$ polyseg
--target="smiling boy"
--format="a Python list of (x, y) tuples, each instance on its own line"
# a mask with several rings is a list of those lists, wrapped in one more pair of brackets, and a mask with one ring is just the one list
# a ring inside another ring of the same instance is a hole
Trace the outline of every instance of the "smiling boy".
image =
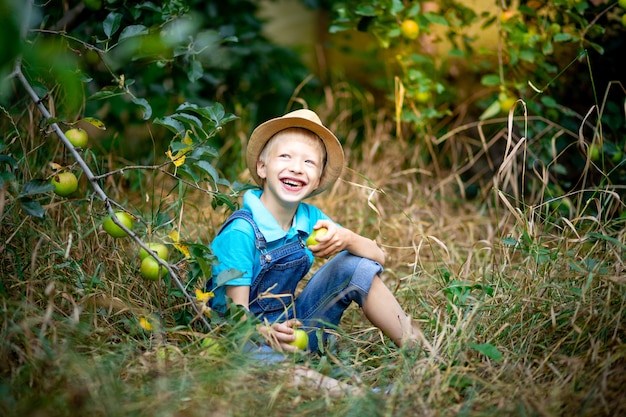
[[(242, 276), (219, 286), (214, 278), (206, 286), (216, 294), (211, 306), (218, 311), (225, 311), (229, 302), (243, 306), (266, 324), (258, 328), (268, 344), (262, 347), (284, 352), (297, 350), (290, 343), (295, 340), (294, 327), (299, 326), (309, 333), (309, 351), (319, 350), (318, 330), (338, 325), (345, 310), (353, 301), (358, 304), (369, 321), (380, 329), (398, 346), (416, 338), (408, 317), (380, 277), (385, 259), (384, 252), (375, 242), (335, 223), (318, 208), (302, 201), (328, 189), (340, 175), (344, 162), (343, 148), (335, 135), (322, 124), (317, 114), (310, 110), (301, 109), (263, 123), (254, 130), (247, 146), (247, 162), (252, 178), (262, 189), (246, 191), (243, 200), (243, 208), (229, 217), (212, 243), (212, 248), (220, 263), (214, 267), (213, 276), (230, 269), (241, 271)], [(331, 258), (310, 279), (296, 297), (296, 288), (311, 268), (314, 257)], [(307, 247), (304, 242), (313, 230), (326, 228), (328, 233), (318, 238), (318, 244)]]

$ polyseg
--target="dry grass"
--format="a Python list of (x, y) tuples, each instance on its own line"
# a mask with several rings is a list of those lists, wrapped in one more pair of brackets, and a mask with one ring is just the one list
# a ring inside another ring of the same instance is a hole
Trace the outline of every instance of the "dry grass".
[[(365, 394), (335, 398), (313, 387), (298, 387), (277, 367), (259, 367), (240, 353), (238, 341), (248, 328), (213, 328), (216, 349), (202, 349), (203, 334), (196, 328), (177, 327), (173, 318), (185, 308), (164, 283), (145, 282), (137, 273), (135, 249), (128, 241), (111, 239), (97, 228), (102, 209), (97, 202), (85, 199), (50, 201), (46, 221), (23, 219), (7, 197), (1, 224), (2, 312), (0, 408), (2, 415), (115, 415), (228, 416), (270, 414), (387, 416), (510, 415), (620, 415), (626, 413), (622, 390), (626, 382), (624, 220), (612, 215), (625, 209), (614, 189), (600, 189), (590, 197), (577, 192), (567, 196), (573, 203), (569, 215), (544, 202), (543, 189), (526, 196), (517, 185), (534, 175), (523, 170), (528, 144), (502, 123), (498, 141), (478, 141), (478, 152), (487, 153), (494, 144), (509, 146), (481, 200), (467, 202), (459, 189), (463, 150), (470, 146), (459, 138), (470, 134), (467, 129), (441, 143), (437, 152), (455, 155), (456, 170), (446, 172), (427, 157), (435, 149), (422, 138), (409, 138), (406, 131), (400, 136), (389, 113), (364, 111), (365, 117), (354, 121), (352, 108), (371, 109), (368, 99), (340, 87), (327, 94), (326, 105), (318, 110), (345, 141), (349, 168), (333, 189), (315, 199), (316, 204), (347, 227), (377, 240), (389, 254), (384, 278), (419, 324), (426, 342), (420, 349), (398, 350), (363, 319), (356, 308), (347, 311), (335, 345), (323, 356), (295, 360), (281, 368), (305, 365), (363, 389)], [(159, 211), (171, 214), (184, 239), (208, 244), (225, 213), (207, 208), (206, 196), (190, 191), (183, 197), (171, 192), (160, 178), (147, 178), (140, 194), (129, 196), (131, 206), (148, 218), (157, 212), (154, 201), (162, 198)], [(161, 327), (147, 333), (138, 325), (139, 317), (160, 317)], [(518, 128), (532, 119), (514, 121)]]

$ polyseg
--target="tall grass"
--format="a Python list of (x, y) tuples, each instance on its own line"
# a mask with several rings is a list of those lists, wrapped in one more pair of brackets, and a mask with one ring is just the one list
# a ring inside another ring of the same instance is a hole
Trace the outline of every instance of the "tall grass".
[[(419, 325), (425, 341), (416, 349), (397, 349), (351, 307), (346, 314), (336, 338), (323, 355), (301, 358), (277, 366), (259, 366), (241, 353), (241, 339), (251, 331), (242, 324), (229, 329), (218, 326), (205, 334), (201, 327), (176, 327), (175, 316), (186, 309), (165, 282), (148, 282), (139, 277), (135, 247), (123, 240), (114, 240), (99, 230), (99, 207), (88, 198), (49, 201), (44, 222), (24, 217), (6, 195), (1, 224), (2, 312), (0, 406), (1, 415), (64, 416), (77, 415), (130, 416), (235, 416), (253, 413), (276, 415), (440, 416), (455, 415), (620, 415), (626, 413), (623, 388), (626, 384), (624, 218), (614, 215), (624, 210), (622, 198), (609, 186), (554, 197), (546, 191), (551, 183), (526, 170), (531, 138), (523, 134), (533, 117), (514, 117), (501, 121), (489, 140), (472, 139), (484, 155), (500, 144), (507, 152), (494, 166), (494, 175), (475, 202), (463, 199), (464, 172), (479, 160), (462, 151), (473, 147), (466, 139), (475, 125), (434, 144), (398, 131), (391, 114), (373, 109), (370, 99), (342, 85), (327, 91), (326, 102), (317, 110), (344, 141), (349, 168), (332, 189), (313, 201), (343, 225), (377, 240), (389, 256), (383, 277)], [(128, 203), (147, 216), (172, 211), (185, 239), (208, 243), (227, 212), (207, 208), (202, 195), (192, 190), (178, 195), (163, 178), (145, 174), (140, 194), (127, 193)], [(362, 389), (362, 394), (334, 397), (314, 386), (296, 386), (284, 370), (304, 365)], [(38, 142), (35, 131), (14, 137), (14, 144), (28, 149)], [(456, 155), (452, 171), (433, 164), (440, 152)], [(35, 177), (39, 168), (30, 155), (21, 163), (24, 177)], [(151, 332), (140, 326), (142, 316), (154, 323)], [(129, 191), (119, 181), (120, 196)], [(550, 204), (568, 199), (567, 207)]]

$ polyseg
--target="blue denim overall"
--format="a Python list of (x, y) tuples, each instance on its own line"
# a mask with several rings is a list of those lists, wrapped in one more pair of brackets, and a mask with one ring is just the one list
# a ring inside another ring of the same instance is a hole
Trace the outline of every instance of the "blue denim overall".
[(337, 326), (346, 308), (354, 301), (361, 306), (366, 298), (373, 279), (383, 269), (378, 262), (355, 256), (345, 251), (337, 255), (318, 270), (311, 278), (298, 297), (294, 299), (297, 285), (308, 272), (312, 264), (306, 251), (304, 241), (306, 235), (301, 234), (297, 240), (278, 247), (272, 250), (267, 250), (267, 242), (254, 221), (250, 212), (243, 210), (238, 210), (231, 215), (222, 228), (237, 218), (245, 219), (253, 227), (255, 235), (255, 246), (260, 253), (259, 262), (254, 265), (249, 304), (249, 310), (262, 320), (271, 323), (295, 318), (303, 323), (303, 329), (309, 333), (309, 351), (319, 350), (316, 330), (325, 326)]

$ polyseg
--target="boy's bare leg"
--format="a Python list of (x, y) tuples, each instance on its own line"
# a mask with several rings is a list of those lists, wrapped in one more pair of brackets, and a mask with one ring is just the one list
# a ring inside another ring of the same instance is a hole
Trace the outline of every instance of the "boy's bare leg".
[(375, 276), (367, 298), (362, 307), (365, 315), (371, 323), (377, 327), (395, 343), (399, 348), (408, 343), (415, 344), (419, 337), (419, 330), (413, 325), (411, 317), (406, 314), (398, 302), (395, 297), (382, 281), (379, 276)]
[(303, 386), (323, 390), (333, 397), (339, 397), (349, 395), (360, 395), (364, 393), (363, 389), (340, 381), (334, 378), (322, 374), (312, 369), (302, 366), (297, 366), (289, 370), (290, 382), (296, 387), (301, 387)]

